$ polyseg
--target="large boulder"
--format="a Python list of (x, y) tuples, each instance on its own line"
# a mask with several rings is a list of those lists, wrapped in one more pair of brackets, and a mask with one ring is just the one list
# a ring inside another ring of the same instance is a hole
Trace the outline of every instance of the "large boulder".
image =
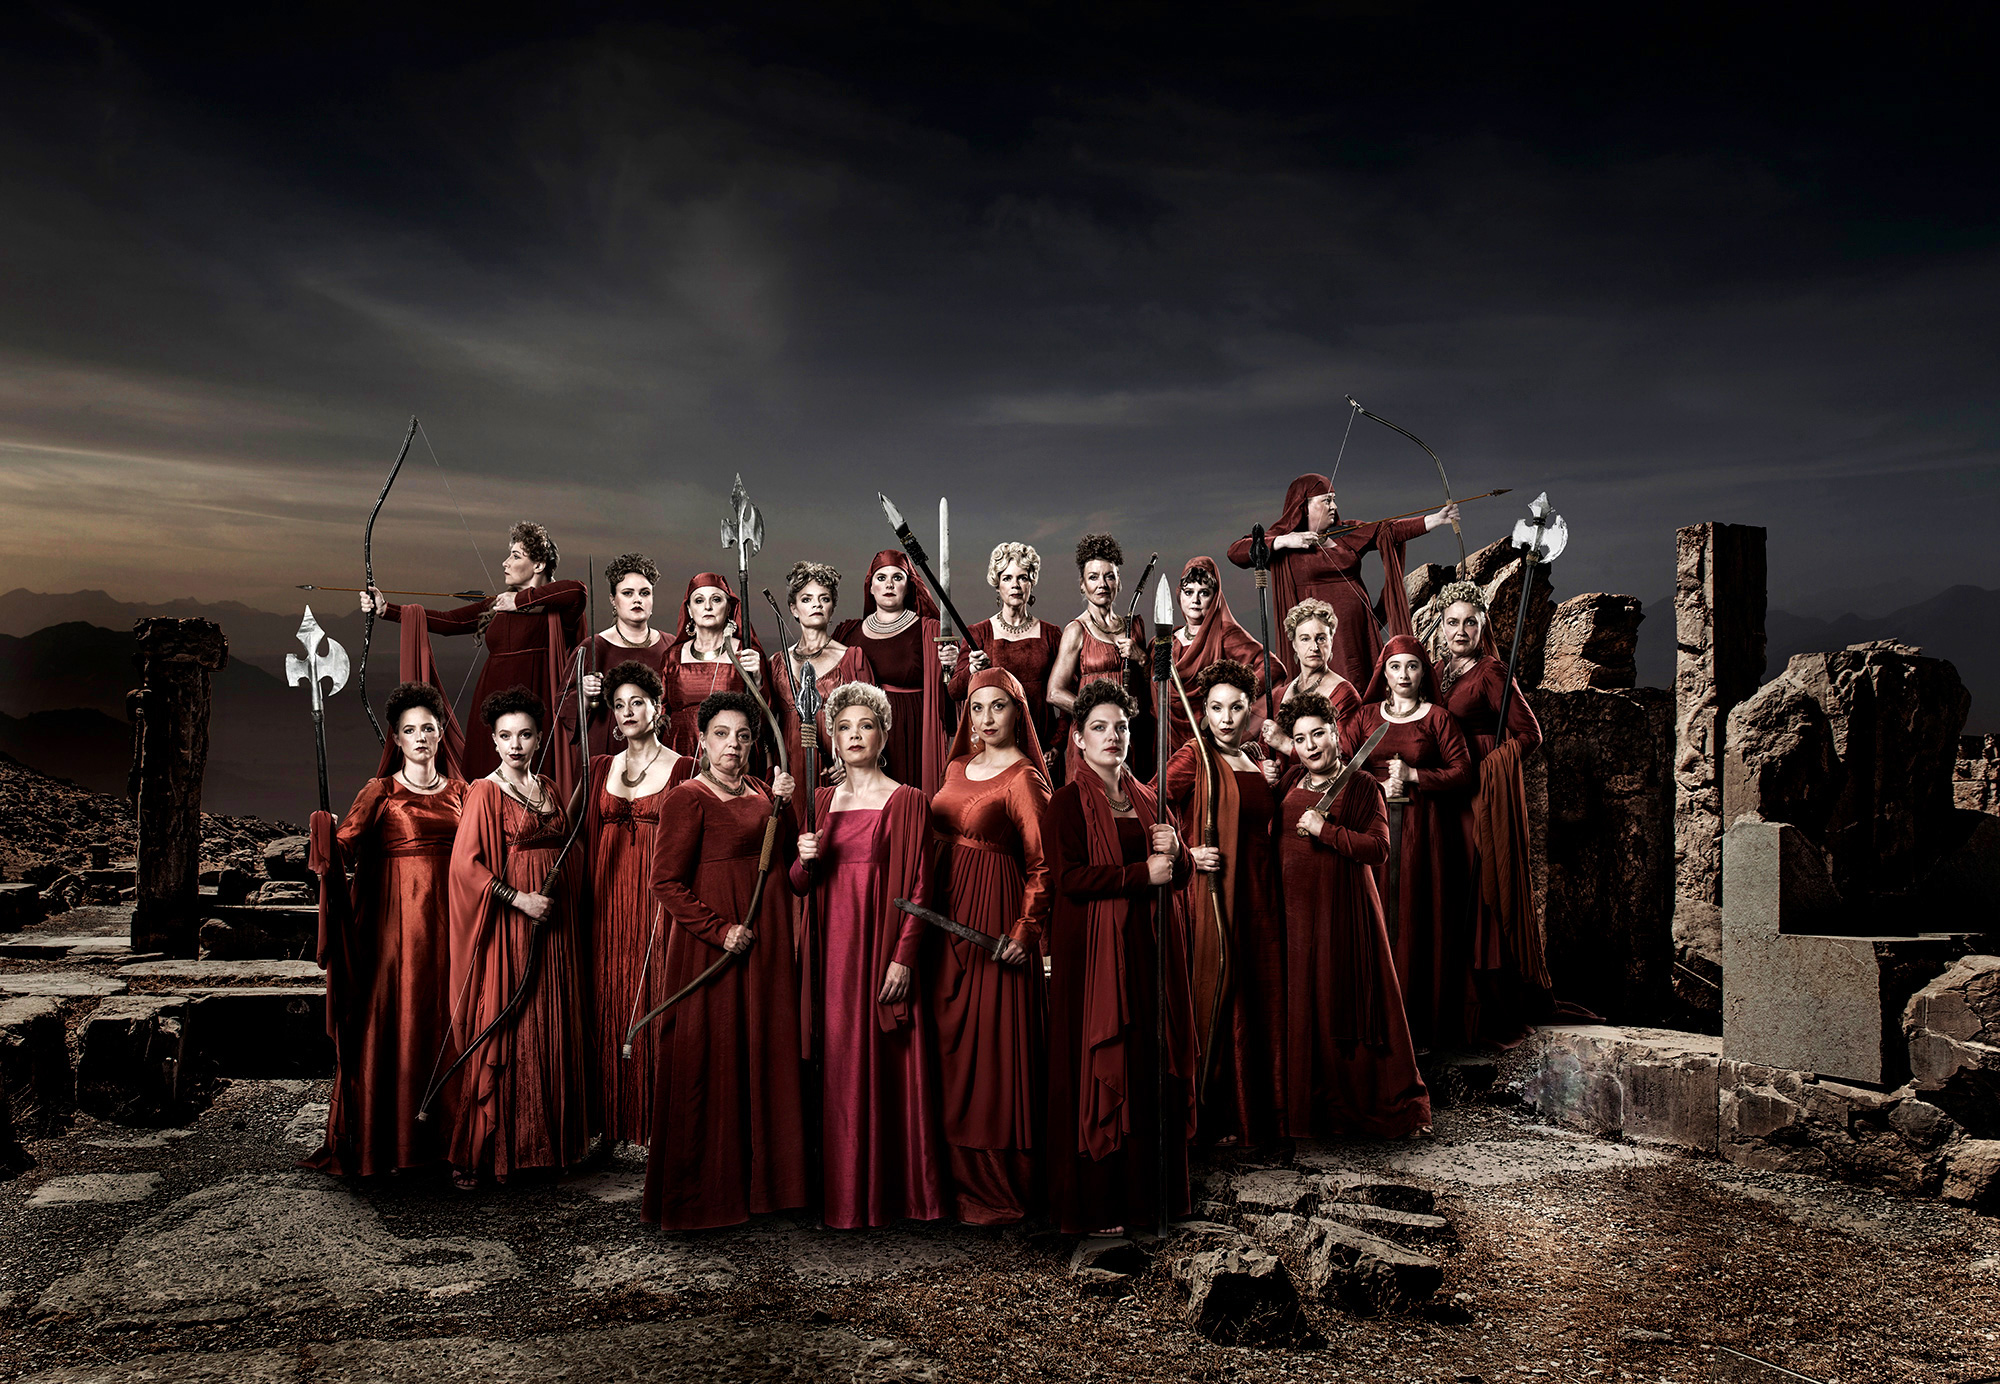
[(1249, 1238), (1239, 1236), (1224, 1244), (1178, 1256), (1172, 1263), (1173, 1277), (1188, 1299), (1183, 1316), (1188, 1325), (1208, 1339), (1224, 1345), (1263, 1345), (1296, 1343), (1311, 1336), (1295, 1286), (1278, 1256)]
[(264, 847), (263, 856), (266, 876), (271, 880), (306, 882), (314, 878), (307, 864), (309, 837), (301, 835), (281, 837), (271, 841)]
[(1641, 601), (1631, 596), (1603, 593), (1584, 593), (1555, 607), (1545, 642), (1545, 662), (1541, 682), (1544, 690), (1569, 691), (1587, 688), (1622, 689), (1636, 685), (1635, 652), (1643, 610)]
[(1353, 1310), (1370, 1313), (1406, 1310), (1423, 1304), (1443, 1285), (1443, 1270), (1435, 1259), (1338, 1220), (1315, 1217), (1305, 1221), (1296, 1232), (1308, 1293), (1342, 1303)]
[(2000, 956), (1978, 955), (1964, 957), (1914, 994), (1903, 1012), (1902, 1027), (1907, 1040), (1913, 1087), (1929, 1102), (1943, 1109), (1975, 1136), (1989, 1138), (2000, 1136)]

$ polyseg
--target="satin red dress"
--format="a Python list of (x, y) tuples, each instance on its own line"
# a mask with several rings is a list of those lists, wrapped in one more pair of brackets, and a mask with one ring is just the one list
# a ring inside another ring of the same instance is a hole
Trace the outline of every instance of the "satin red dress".
[[(1040, 744), (1046, 749), (1057, 746), (1058, 716), (1046, 697), (1049, 675), (1060, 649), (1063, 627), (1037, 619), (1035, 633), (1027, 638), (1007, 639), (995, 634), (993, 618), (974, 623), (971, 632), (973, 644), (987, 653), (992, 665), (1010, 672), (1021, 685), (1026, 705), (1030, 710)], [(961, 705), (968, 700), (971, 676), (969, 659), (961, 658), (948, 687), (951, 697)], [(1055, 765), (1043, 767), (1058, 786), (1063, 780), (1058, 776), (1065, 766), (1064, 757), (1057, 754)]]
[(649, 1144), (655, 1094), (658, 1024), (650, 1025), (633, 1039), (633, 1058), (623, 1059), (621, 1052), (630, 1022), (672, 993), (665, 988), (667, 924), (652, 894), (651, 875), (662, 803), (673, 788), (691, 777), (694, 761), (685, 755), (674, 763), (666, 786), (651, 795), (629, 799), (609, 792), (608, 781), (615, 755), (593, 758), (590, 779), (593, 920), (591, 962), (594, 983), (592, 1028), (603, 1132), (614, 1140)]
[(714, 692), (745, 691), (745, 686), (734, 665), (726, 659), (688, 662), (680, 658), (681, 645), (676, 645), (673, 656), (667, 660), (663, 669), (663, 679), (670, 719), (665, 736), (667, 745), (680, 754), (694, 756), (699, 749), (698, 711), (703, 701)]
[[(655, 1110), (641, 1216), (667, 1229), (700, 1229), (741, 1224), (752, 1214), (804, 1207), (808, 1200), (806, 1138), (802, 1101), (797, 970), (790, 932), (790, 889), (782, 857), (773, 864), (752, 930), (757, 939), (746, 956), (737, 958), (660, 1019)], [(675, 787), (662, 804), (652, 886), (670, 921), (664, 989), (671, 995), (723, 956), (723, 938), (743, 917), (754, 889), (770, 800), (759, 781), (741, 798), (722, 799), (697, 778)], [(789, 826), (781, 822), (777, 845), (783, 855)]]
[(890, 638), (877, 638), (865, 633), (865, 620), (846, 621), (835, 635), (840, 642), (861, 649), (891, 707), (891, 723), (884, 753), (884, 769), (894, 780), (931, 794), (937, 785), (925, 779), (926, 750), (933, 766), (942, 759), (946, 739), (940, 713), (942, 697), (934, 693), (928, 700), (931, 714), (926, 716), (926, 688), (937, 678), (939, 694), (943, 691), (934, 641), (940, 630), (937, 621), (921, 616)]
[[(1221, 766), (1235, 785), (1236, 827), (1233, 838), (1220, 843), (1233, 868), (1234, 890), (1228, 905), (1231, 934), (1230, 990), (1215, 1027), (1215, 1050), (1203, 1058), (1208, 1068), (1201, 1109), (1201, 1133), (1206, 1141), (1234, 1137), (1246, 1146), (1262, 1145), (1281, 1135), (1285, 1077), (1285, 1040), (1282, 1025), (1285, 998), (1286, 932), (1278, 898), (1272, 835), (1277, 802), (1261, 771), (1243, 771)], [(1166, 778), (1168, 799), (1180, 822), (1183, 839), (1193, 844), (1203, 841), (1203, 823), (1190, 815), (1201, 770), (1197, 746), (1188, 742), (1170, 759)], [(1195, 892), (1208, 890), (1207, 876), (1196, 872), (1184, 890), (1190, 918), (1198, 916), (1191, 904)]]
[[(1273, 628), (1278, 630), (1292, 605), (1312, 597), (1330, 604), (1337, 617), (1329, 664), (1358, 687), (1366, 685), (1378, 662), (1383, 637), (1361, 571), (1362, 556), (1376, 547), (1378, 529), (1372, 525), (1332, 539), (1323, 549), (1286, 549), (1272, 553)], [(1404, 543), (1428, 532), (1425, 517), (1396, 521), (1393, 532)], [(1251, 568), (1250, 539), (1246, 537), (1233, 544), (1227, 556), (1239, 568)]]
[(1003, 964), (968, 941), (943, 933), (927, 940), (929, 989), (942, 1074), (944, 1123), (960, 1221), (980, 1225), (1012, 1224), (1026, 1218), (1037, 1202), (1035, 1161), (1042, 1118), (1046, 996), (1042, 963), (1049, 898), (1041, 822), (1051, 794), (1043, 774), (1024, 759), (989, 779), (972, 781), (963, 758), (954, 760), (930, 809), (939, 862), (935, 891), (941, 912), (989, 936), (1013, 938), (1029, 955), (1025, 966)]
[[(633, 660), (653, 669), (666, 685), (669, 654), (674, 648), (673, 641), (662, 633), (649, 647), (635, 648), (597, 632), (592, 635), (586, 662), (586, 672), (605, 673), (618, 664)], [(614, 689), (607, 685), (589, 708), (589, 750), (592, 757), (618, 753), (623, 745), (611, 735), (615, 722), (608, 709)], [(571, 696), (560, 709), (559, 718), (573, 740), (575, 721), (575, 699)]]
[(1402, 1137), (1431, 1124), (1430, 1100), (1418, 1066), (1372, 868), (1386, 861), (1389, 845), (1387, 810), (1379, 784), (1359, 773), (1344, 788), (1315, 839), (1299, 836), (1296, 825), (1321, 796), (1303, 787), (1304, 772), (1294, 767), (1280, 780), (1281, 802), (1277, 825), (1288, 955), (1288, 980), (1284, 1016), (1288, 1057), (1287, 1133), (1296, 1138)]
[[(1389, 760), (1399, 756), (1420, 774), (1402, 813), (1396, 898), (1389, 898), (1387, 863), (1375, 867), (1378, 892), (1382, 895), (1411, 1031), (1419, 1048), (1461, 1046), (1476, 1028), (1478, 1002), (1473, 988), (1469, 882), (1459, 826), (1460, 799), (1474, 781), (1466, 743), (1450, 713), (1433, 702), (1421, 718), (1394, 724), (1369, 758), (1368, 773), (1385, 783)], [(1384, 721), (1381, 703), (1365, 703), (1341, 729), (1343, 754), (1351, 755)]]
[(468, 785), (454, 778), (432, 795), (413, 793), (390, 776), (368, 780), (334, 835), (343, 869), (355, 874), (354, 913), (344, 922), (352, 995), (328, 993), (329, 1008), (351, 1015), (356, 1039), (335, 1073), (325, 1143), (307, 1165), (335, 1174), (367, 1176), (434, 1165), (444, 1157), (441, 1128), (415, 1120), (427, 1086), (446, 1050), (450, 996), (448, 891), (450, 857)]
[(569, 865), (559, 878), (547, 924), (539, 927), (523, 913), (492, 898), (490, 886), (496, 876), (524, 894), (539, 891), (570, 833), (562, 802), (551, 780), (542, 780), (551, 811), (539, 817), (487, 778), (469, 785), (451, 860), (453, 1030), (459, 1052), (501, 1012), (532, 965), (535, 973), (521, 1005), (467, 1063), (460, 1073), (449, 1159), (456, 1168), (503, 1178), (525, 1169), (558, 1169), (578, 1161), (587, 1150), (592, 1125), (582, 953), (588, 942), (581, 863)]
[[(1073, 692), (1079, 692), (1090, 682), (1108, 678), (1125, 685), (1127, 674), (1126, 661), (1119, 655), (1116, 644), (1101, 640), (1090, 628), (1088, 622), (1080, 616), (1070, 621), (1082, 631), (1077, 666), (1073, 681)], [(1084, 762), (1072, 739), (1070, 719), (1067, 715), (1059, 715), (1057, 727), (1064, 749), (1063, 782), (1073, 782), (1077, 773), (1084, 770)], [(1139, 740), (1139, 728), (1135, 717), (1133, 732), (1134, 741)], [(1135, 653), (1141, 649), (1143, 641), (1134, 640)], [(1139, 767), (1135, 761), (1133, 767), (1136, 773)]]

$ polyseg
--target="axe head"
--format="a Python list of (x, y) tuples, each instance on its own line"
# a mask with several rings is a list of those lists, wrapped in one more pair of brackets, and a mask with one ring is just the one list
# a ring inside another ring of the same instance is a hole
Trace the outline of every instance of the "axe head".
[[(321, 630), (311, 609), (307, 605), (297, 637), (306, 650), (305, 655), (286, 655), (287, 684), (295, 686), (311, 681), (316, 705), (326, 696), (334, 695), (344, 688), (350, 672), (349, 658), (344, 648)], [(320, 682), (324, 679), (332, 684), (322, 692)], [(326, 647), (325, 653), (319, 652), (322, 641)]]
[(760, 551), (764, 541), (764, 528), (761, 513), (749, 502), (739, 472), (735, 478), (730, 497), (731, 512), (721, 522), (721, 544), (725, 549), (738, 548), (744, 560)]

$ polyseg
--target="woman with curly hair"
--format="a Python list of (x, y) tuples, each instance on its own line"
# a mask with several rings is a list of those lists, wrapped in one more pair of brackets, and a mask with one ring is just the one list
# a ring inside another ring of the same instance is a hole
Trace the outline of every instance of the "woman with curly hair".
[[(1297, 675), (1279, 686), (1276, 697), (1277, 704), (1307, 693), (1325, 696), (1338, 719), (1344, 723), (1361, 704), (1356, 687), (1331, 667), (1330, 659), (1338, 618), (1329, 604), (1309, 597), (1293, 606), (1284, 617), (1284, 629)], [(1263, 742), (1283, 757), (1291, 757), (1294, 749), (1275, 721), (1267, 721), (1259, 728)]]
[(1049, 751), (1049, 762), (1042, 767), (1055, 783), (1063, 781), (1058, 774), (1064, 763), (1056, 736), (1055, 715), (1047, 696), (1049, 678), (1062, 642), (1062, 628), (1033, 616), (1034, 593), (1042, 565), (1038, 550), (1022, 542), (1002, 542), (991, 551), (986, 579), (997, 595), (997, 614), (975, 624), (969, 632), (974, 649), (953, 675), (950, 695), (961, 705), (969, 698), (972, 676), (993, 667), (1005, 668), (1019, 684), (1039, 741)]
[(893, 721), (885, 759), (886, 771), (898, 781), (916, 787), (928, 797), (936, 791), (942, 777), (945, 740), (946, 681), (955, 666), (959, 651), (957, 644), (939, 645), (940, 625), (936, 604), (918, 577), (908, 556), (901, 549), (877, 552), (867, 575), (862, 617), (844, 622), (835, 633), (839, 641), (862, 648), (879, 686), (889, 698)]
[(671, 718), (665, 737), (670, 747), (680, 754), (696, 754), (700, 737), (697, 712), (709, 696), (722, 692), (744, 693), (744, 682), (724, 645), (730, 625), (736, 628), (737, 659), (751, 678), (760, 678), (761, 654), (748, 621), (742, 617), (740, 600), (723, 573), (702, 571), (689, 580), (680, 610), (676, 633), (663, 659), (663, 679)]
[(1417, 1063), (1375, 875), (1390, 853), (1387, 813), (1381, 788), (1367, 773), (1355, 773), (1324, 814), (1317, 806), (1342, 767), (1335, 714), (1324, 696), (1303, 692), (1278, 711), (1285, 735), (1297, 743), (1300, 762), (1279, 779), (1277, 841), (1282, 889), (1281, 917), (1287, 943), (1287, 977), (1282, 1015), (1286, 1058), (1285, 1133), (1295, 1138), (1405, 1137), (1430, 1128), (1430, 1100)]
[(821, 782), (837, 782), (843, 771), (838, 756), (831, 752), (824, 710), (830, 691), (846, 683), (874, 683), (874, 673), (864, 649), (839, 642), (830, 632), (841, 574), (828, 564), (802, 561), (795, 564), (787, 574), (788, 606), (800, 629), (798, 641), (783, 652), (783, 666), (771, 684), (771, 705), (786, 733), (790, 764), (796, 773), (804, 773), (805, 759), (799, 698), (807, 695), (822, 708), (817, 724), (817, 770)]
[(426, 683), (405, 682), (390, 693), (383, 714), (391, 733), (378, 776), (367, 781), (336, 831), (315, 812), (315, 856), (321, 879), (320, 965), (327, 971), (327, 1009), (337, 1059), (325, 1143), (306, 1165), (334, 1174), (369, 1176), (435, 1165), (444, 1155), (434, 1127), (415, 1120), (435, 1061), (445, 1043), (449, 990), (449, 864), (468, 785), (443, 771), (438, 761), (448, 715), (442, 694)]
[[(663, 632), (652, 627), (655, 591), (659, 576), (657, 566), (643, 554), (629, 553), (613, 558), (602, 572), (615, 616), (611, 624), (591, 637), (582, 685), (589, 705), (589, 747), (592, 758), (618, 752), (618, 718), (607, 705), (604, 671), (616, 664), (635, 661), (650, 668), (663, 679), (673, 641)], [(558, 721), (574, 735), (575, 699), (565, 698), (558, 709)]]
[(800, 834), (790, 880), (795, 890), (813, 893), (821, 930), (816, 1013), (821, 1031), (823, 1220), (837, 1230), (881, 1226), (901, 1219), (934, 1220), (944, 1216), (947, 1204), (937, 1071), (923, 988), (916, 977), (924, 923), (895, 906), (898, 898), (922, 905), (930, 902), (928, 803), (921, 792), (886, 775), (879, 760), (892, 728), (892, 707), (879, 687), (850, 683), (833, 690), (826, 707), (834, 747), (847, 770), (840, 785), (817, 789), (815, 832)]
[[(554, 579), (558, 556), (557, 545), (544, 526), (523, 520), (509, 530), (509, 548), (501, 567), (504, 589), (497, 595), (443, 613), (394, 605), (373, 588), (360, 594), (360, 608), (399, 623), (408, 609), (418, 610), (430, 633), (445, 636), (472, 634), (485, 644), (487, 655), (474, 691), (474, 706), (482, 706), (492, 694), (517, 686), (531, 690), (546, 707), (560, 704), (568, 672), (567, 659), (581, 638), (588, 593), (582, 582)], [(547, 767), (564, 793), (572, 789), (582, 770), (573, 744), (559, 737), (550, 750)], [(470, 782), (492, 773), (500, 761), (489, 739), (475, 734), (467, 738), (464, 772)]]
[[(1174, 664), (1182, 682), (1191, 691), (1203, 670), (1224, 659), (1251, 670), (1261, 670), (1264, 647), (1235, 619), (1225, 594), (1221, 592), (1219, 568), (1212, 557), (1200, 556), (1189, 561), (1181, 574), (1178, 599), (1184, 623), (1173, 635)], [(1193, 732), (1177, 694), (1168, 698), (1167, 713), (1170, 724), (1170, 746), (1176, 751), (1188, 742)], [(1254, 738), (1265, 718), (1260, 674), (1251, 694), (1248, 724), (1244, 728), (1245, 737)], [(1283, 659), (1273, 655), (1274, 677), (1283, 671)]]
[(534, 693), (517, 687), (490, 695), (479, 708), (500, 764), (468, 789), (451, 859), (451, 1015), (454, 1046), (462, 1052), (493, 1023), (528, 980), (521, 1004), (500, 1024), (460, 1072), (449, 1149), (456, 1182), (467, 1188), (486, 1175), (502, 1182), (525, 1170), (557, 1171), (584, 1156), (591, 1131), (582, 964), (588, 942), (584, 859), (570, 859), (552, 882), (549, 872), (571, 836), (569, 811), (553, 780), (532, 770), (550, 717)]
[(1063, 782), (1070, 782), (1081, 768), (1081, 753), (1073, 744), (1071, 711), (1076, 697), (1091, 683), (1106, 679), (1125, 690), (1141, 713), (1149, 704), (1150, 686), (1144, 669), (1149, 643), (1115, 612), (1124, 555), (1118, 542), (1110, 534), (1090, 533), (1079, 539), (1075, 551), (1080, 590), (1085, 602), (1083, 613), (1065, 626), (1048, 682), (1048, 702), (1060, 718), (1058, 730), (1066, 746)]
[(587, 828), (591, 845), (594, 1040), (603, 1130), (613, 1141), (649, 1144), (654, 1094), (656, 1029), (649, 1027), (634, 1040), (635, 1059), (619, 1059), (627, 1028), (636, 1016), (665, 998), (665, 918), (651, 896), (651, 867), (667, 791), (692, 776), (694, 759), (671, 750), (658, 737), (665, 724), (663, 684), (655, 668), (634, 658), (611, 667), (602, 677), (605, 702), (622, 746), (618, 753), (593, 757), (590, 767)]

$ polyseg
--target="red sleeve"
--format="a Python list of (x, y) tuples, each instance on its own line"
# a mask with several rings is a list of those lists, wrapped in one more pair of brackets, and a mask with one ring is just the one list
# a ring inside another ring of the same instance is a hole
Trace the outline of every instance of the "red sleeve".
[(1017, 776), (1007, 795), (1008, 809), (1021, 839), (1024, 882), (1022, 914), (1007, 934), (1032, 954), (1042, 948), (1051, 900), (1042, 827), (1051, 794), (1046, 778), (1036, 766)]
[(1098, 865), (1091, 863), (1087, 828), (1076, 793), (1059, 793), (1052, 799), (1047, 821), (1057, 839), (1061, 873), (1054, 885), (1072, 900), (1134, 897), (1152, 887), (1144, 861), (1134, 864)]
[(1468, 747), (1456, 720), (1440, 706), (1434, 705), (1425, 720), (1444, 762), (1443, 768), (1419, 769), (1417, 782), (1412, 786), (1418, 793), (1426, 795), (1452, 794), (1471, 791), (1476, 785), (1476, 774), (1472, 766)]
[(580, 642), (582, 620), (588, 600), (588, 590), (581, 581), (565, 580), (544, 584), (516, 594), (516, 608), (523, 611), (534, 610), (546, 613), (552, 611), (561, 617), (566, 644), (572, 648)]
[[(485, 612), (489, 603), (484, 599), (447, 611), (425, 610), (426, 626), (432, 634), (449, 635), (462, 634), (476, 630), (480, 616)], [(389, 605), (383, 613), (383, 618), (400, 623), (402, 606)]]
[[(923, 906), (930, 905), (931, 852), (928, 848), (930, 817), (927, 798), (919, 790), (904, 784), (892, 797), (896, 811), (890, 822), (890, 829), (908, 834), (904, 845), (911, 858), (909, 900)], [(895, 963), (914, 969), (918, 966), (920, 948), (927, 925), (921, 919), (897, 909), (891, 901), (887, 907), (899, 917), (901, 929), (892, 958)]]
[(1393, 521), (1392, 532), (1398, 541), (1406, 543), (1429, 532), (1426, 516), (1417, 516), (1408, 519)]
[[(1252, 553), (1253, 538), (1247, 534), (1232, 544), (1227, 553), (1228, 560), (1238, 568), (1249, 569), (1253, 566)], [(1270, 537), (1267, 533), (1267, 544)]]
[(1198, 777), (1197, 746), (1191, 738), (1175, 751), (1168, 764), (1165, 780), (1167, 805), (1178, 815), (1185, 816), (1191, 805), (1193, 790)]
[(1366, 781), (1356, 781), (1344, 790), (1336, 811), (1352, 822), (1358, 815), (1367, 825), (1357, 828), (1325, 821), (1318, 838), (1323, 844), (1363, 865), (1373, 866), (1385, 863), (1388, 859), (1389, 841), (1386, 800), (1380, 790)]
[(697, 794), (712, 797), (698, 783), (689, 782), (673, 790), (662, 804), (652, 867), (652, 891), (673, 922), (712, 946), (720, 947), (731, 925), (696, 895), (693, 888), (701, 857), (701, 846), (706, 814)]
[[(1507, 724), (1502, 740), (1520, 741), (1523, 755), (1538, 747), (1543, 739), (1538, 720), (1518, 683), (1514, 682), (1512, 695), (1508, 701)], [(1496, 714), (1498, 709), (1498, 698), (1508, 679), (1505, 669), (1496, 659), (1493, 692)]]
[(370, 778), (359, 791), (348, 813), (339, 822), (333, 840), (342, 857), (345, 868), (351, 869), (360, 841), (373, 830), (382, 803), (387, 795), (392, 781), (384, 778)]

